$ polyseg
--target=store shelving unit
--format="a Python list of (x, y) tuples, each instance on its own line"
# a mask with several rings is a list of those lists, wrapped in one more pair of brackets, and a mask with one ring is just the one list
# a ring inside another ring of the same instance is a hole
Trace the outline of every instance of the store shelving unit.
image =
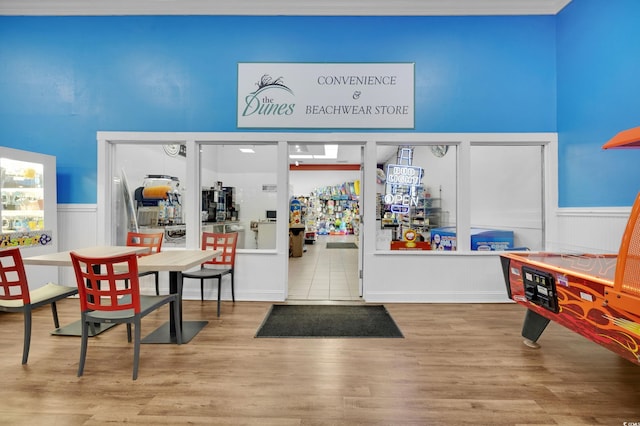
[(315, 212), (317, 212), (317, 228), (318, 234), (357, 234), (358, 230), (359, 204), (359, 197), (355, 182), (345, 182), (344, 184), (319, 188), (314, 195), (317, 202)]
[(429, 193), (421, 186), (415, 190), (419, 194), (416, 205), (412, 205), (403, 213), (393, 213), (389, 210), (390, 206), (385, 205), (383, 195), (379, 193), (379, 199), (377, 208), (377, 212), (381, 220), (381, 227), (387, 229), (393, 229), (392, 240), (402, 240), (404, 231), (411, 229), (422, 235), (423, 241), (430, 241), (430, 230), (443, 225), (442, 217), (441, 192), (439, 197), (431, 197)]
[(319, 201), (318, 198), (312, 194), (306, 200), (305, 206), (303, 209), (305, 228), (305, 234), (304, 239), (306, 244), (314, 244), (317, 240), (318, 205)]
[(426, 233), (432, 228), (441, 226), (442, 223), (441, 218), (441, 198), (420, 197), (417, 206), (411, 206), (408, 217), (409, 221), (408, 225), (413, 229), (421, 233)]
[(0, 158), (1, 173), (0, 180), (0, 191), (2, 199), (2, 206), (0, 210), (0, 214), (2, 221), (2, 233), (37, 231), (44, 229), (44, 200), (43, 167), (42, 163), (20, 161), (9, 158)]

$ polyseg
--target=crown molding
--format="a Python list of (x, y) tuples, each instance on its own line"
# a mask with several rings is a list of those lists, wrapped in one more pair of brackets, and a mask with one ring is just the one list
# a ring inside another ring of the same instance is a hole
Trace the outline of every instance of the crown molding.
[(565, 7), (571, 0), (325, 0), (321, 2), (314, 0), (132, 0), (0, 0), (0, 15), (11, 16), (113, 16), (140, 15), (208, 15), (299, 16), (450, 16), (473, 15), (555, 15)]

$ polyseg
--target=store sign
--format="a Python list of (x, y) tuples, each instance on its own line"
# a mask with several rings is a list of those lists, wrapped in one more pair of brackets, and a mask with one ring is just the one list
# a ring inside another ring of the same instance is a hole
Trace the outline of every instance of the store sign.
[(237, 128), (368, 128), (413, 129), (415, 112), (414, 87), (414, 63), (238, 63), (238, 74)]
[(391, 204), (392, 212), (397, 213), (404, 213), (408, 212), (410, 206), (418, 206), (418, 197), (405, 194), (385, 194), (385, 204)]

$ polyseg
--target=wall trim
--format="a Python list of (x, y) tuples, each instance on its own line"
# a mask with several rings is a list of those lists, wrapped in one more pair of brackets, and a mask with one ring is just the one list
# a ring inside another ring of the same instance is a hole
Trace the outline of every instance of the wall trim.
[(289, 164), (289, 171), (332, 171), (353, 170), (357, 171), (361, 169), (361, 166), (358, 164), (301, 164), (297, 165), (293, 164)]
[(58, 204), (57, 207), (58, 212), (97, 212), (97, 204)]
[(428, 291), (424, 292), (369, 292), (367, 295), (367, 303), (375, 303), (514, 303), (508, 297), (506, 291), (453, 291), (431, 292)]
[(598, 207), (576, 208), (558, 208), (556, 215), (559, 217), (628, 217), (631, 211), (631, 206), (627, 207)]

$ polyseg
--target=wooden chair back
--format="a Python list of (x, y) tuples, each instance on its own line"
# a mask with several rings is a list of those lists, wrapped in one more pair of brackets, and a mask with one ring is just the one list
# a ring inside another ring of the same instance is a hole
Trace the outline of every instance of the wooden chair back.
[(238, 236), (238, 232), (226, 233), (213, 233), (203, 232), (201, 246), (202, 250), (213, 250), (217, 249), (222, 250), (222, 253), (218, 256), (210, 261), (203, 263), (203, 265), (210, 265), (225, 266), (233, 269), (235, 265), (236, 249)]
[(161, 252), (164, 235), (165, 234), (161, 232), (157, 233), (145, 233), (127, 232), (126, 246), (133, 246), (148, 247), (150, 251), (143, 252), (138, 254), (139, 257)]
[[(140, 312), (140, 295), (138, 274), (137, 255), (131, 254), (96, 258), (81, 256), (74, 252), (70, 252), (79, 292), (81, 312), (92, 311), (122, 311), (131, 309), (136, 314)], [(125, 280), (129, 281), (130, 286), (124, 287)]]
[(30, 295), (27, 278), (20, 250), (17, 248), (10, 248), (8, 249), (0, 250), (0, 300), (8, 301), (21, 300), (24, 305), (31, 304)]

